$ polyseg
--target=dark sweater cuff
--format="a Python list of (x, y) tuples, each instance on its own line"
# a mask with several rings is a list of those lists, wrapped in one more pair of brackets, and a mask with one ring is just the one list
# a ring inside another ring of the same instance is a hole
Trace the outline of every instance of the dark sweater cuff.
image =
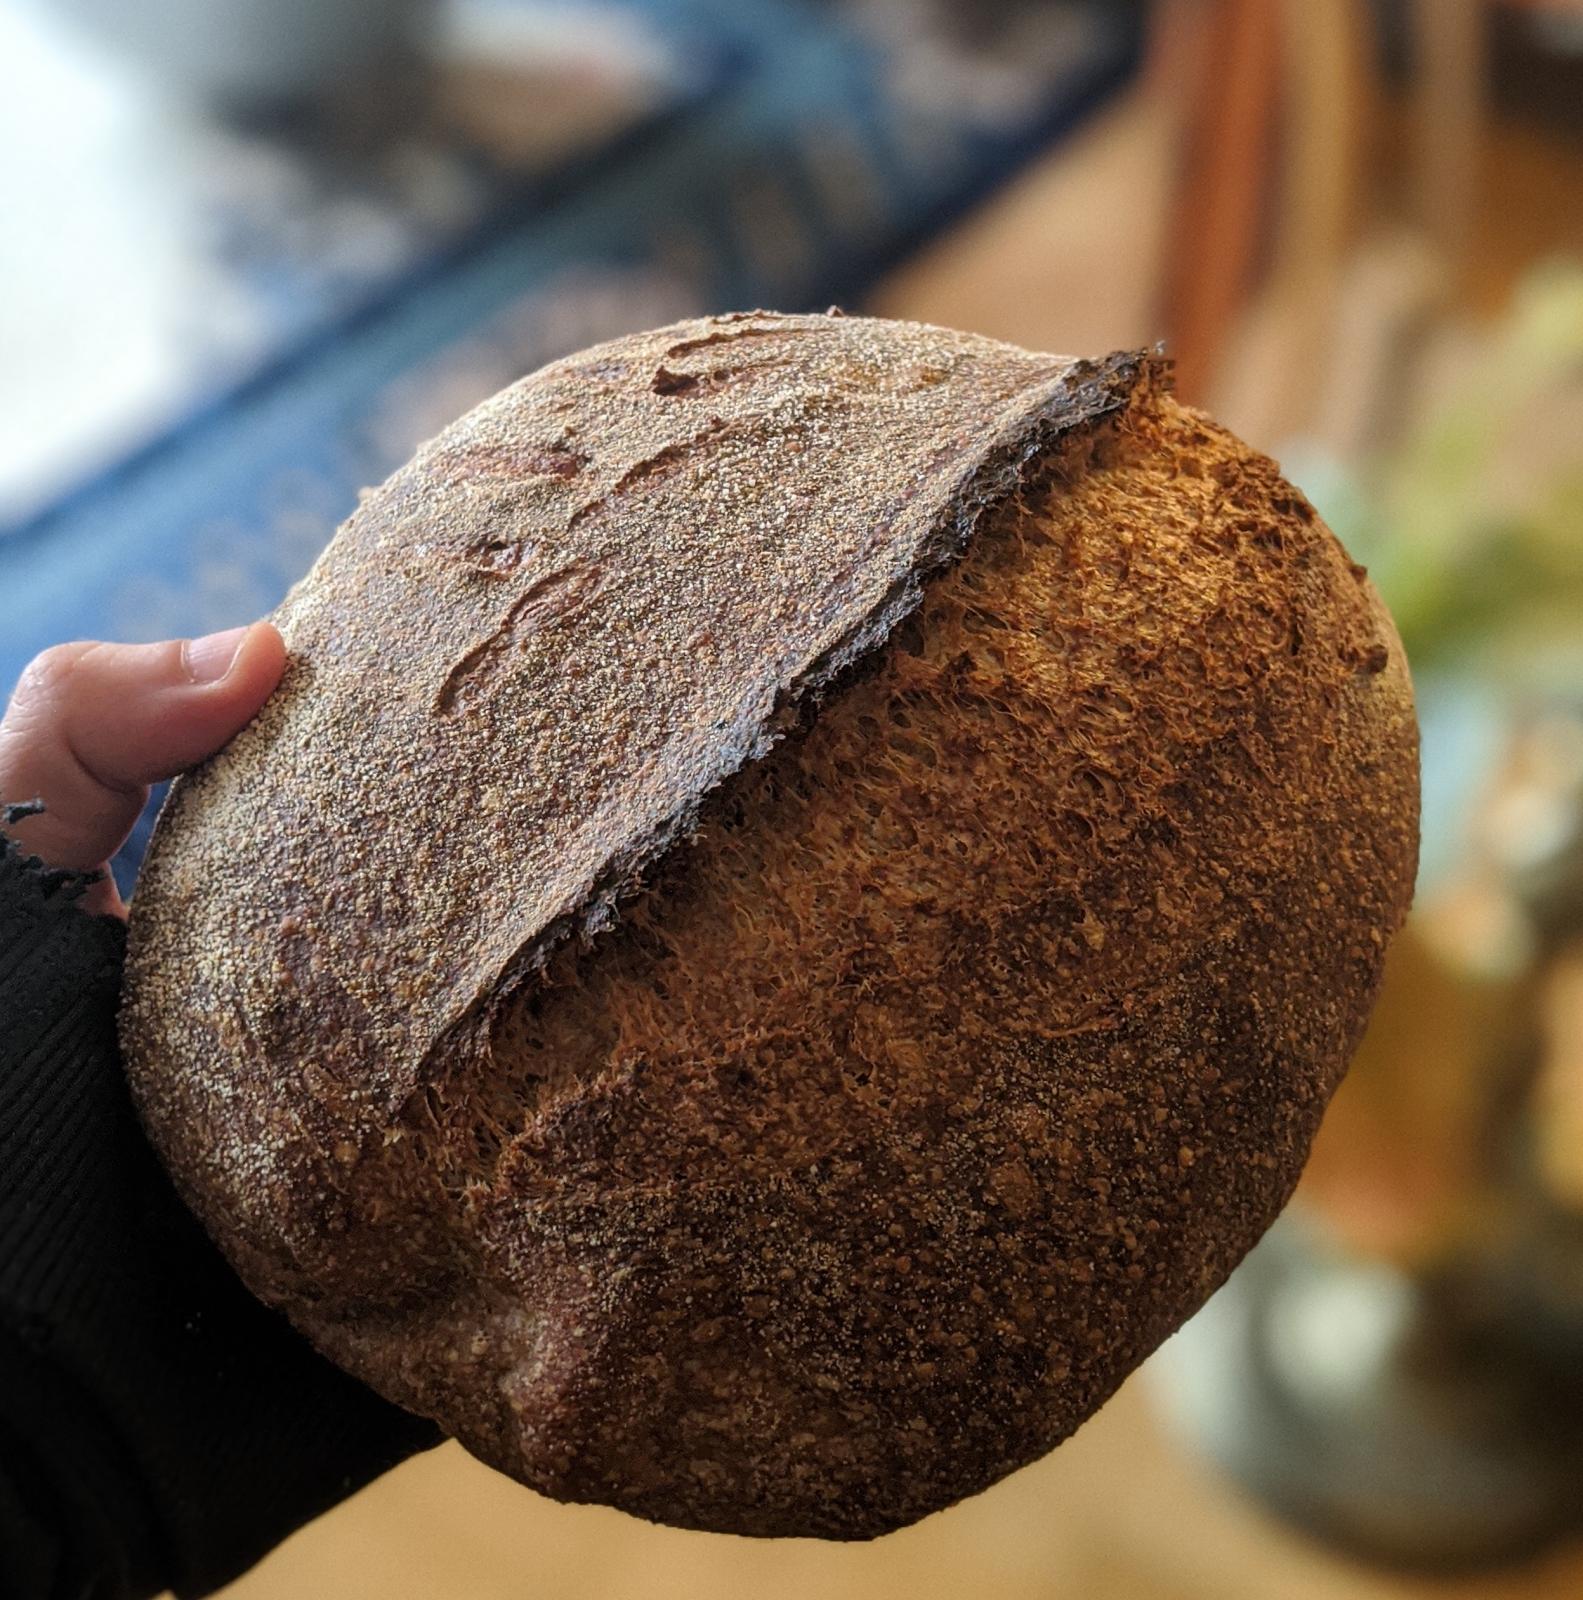
[[(118, 1507), (127, 1550), (157, 1552), (158, 1582), (195, 1596), (227, 1582), (299, 1526), (439, 1435), (432, 1425), (398, 1411), (317, 1355), (285, 1322), (251, 1297), (177, 1197), (137, 1124), (120, 1068), (114, 1031), (125, 930), (116, 919), (87, 916), (76, 902), (88, 879), (45, 869), (0, 834), (0, 1325), (9, 1330), (14, 1355), (75, 1396), (71, 1432), (49, 1441), (55, 1459), (74, 1450), (119, 1486), (105, 1503)], [(10, 1408), (0, 1399), (0, 1418), (15, 1436), (37, 1423)]]

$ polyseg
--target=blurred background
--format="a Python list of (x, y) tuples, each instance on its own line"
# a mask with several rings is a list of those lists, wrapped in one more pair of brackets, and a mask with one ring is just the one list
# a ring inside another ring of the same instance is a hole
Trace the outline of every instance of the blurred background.
[[(1221, 1294), (1072, 1443), (982, 1497), (869, 1547), (758, 1543), (651, 1528), (605, 1510), (551, 1506), (447, 1447), (402, 1469), (296, 1537), (230, 1591), (236, 1600), (719, 1597), (1245, 1597), (1573, 1596), (1583, 1593), (1583, 0), (139, 0), (14, 0), (0, 18), (0, 676), (58, 639), (198, 634), (268, 611), (370, 484), (461, 410), (541, 362), (600, 338), (697, 312), (756, 306), (858, 309), (940, 322), (1074, 354), (1166, 340), (1184, 394), (1278, 457), (1385, 591), (1413, 659), (1424, 729), (1425, 839), (1417, 908), (1391, 959), (1379, 1012), (1290, 1213)], [(130, 882), (146, 827), (116, 865)]]

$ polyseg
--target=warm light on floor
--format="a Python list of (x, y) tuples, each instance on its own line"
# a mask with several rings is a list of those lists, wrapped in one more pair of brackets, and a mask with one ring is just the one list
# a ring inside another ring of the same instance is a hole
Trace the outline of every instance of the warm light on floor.
[(1151, 1407), (1146, 1370), (1066, 1446), (986, 1493), (899, 1533), (865, 1546), (739, 1539), (658, 1528), (606, 1509), (558, 1506), (498, 1476), (450, 1445), (410, 1463), (289, 1541), (255, 1571), (225, 1592), (224, 1600), (715, 1600), (1179, 1600), (1556, 1600), (1583, 1592), (1583, 1555), (1575, 1551), (1535, 1570), (1450, 1583), (1406, 1581), (1368, 1571), (1328, 1554), (1272, 1521), (1162, 1432)]

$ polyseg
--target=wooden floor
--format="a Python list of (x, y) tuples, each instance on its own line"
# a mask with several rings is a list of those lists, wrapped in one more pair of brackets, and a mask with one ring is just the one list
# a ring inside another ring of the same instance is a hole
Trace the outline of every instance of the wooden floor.
[(1145, 1372), (1067, 1445), (982, 1496), (870, 1545), (835, 1545), (809, 1541), (755, 1541), (657, 1528), (605, 1509), (557, 1506), (485, 1469), (451, 1445), (409, 1463), (278, 1549), (261, 1567), (226, 1591), (225, 1600), (1057, 1600), (1564, 1600), (1583, 1594), (1583, 1551), (1513, 1574), (1448, 1583), (1385, 1578), (1327, 1554), (1269, 1520), (1161, 1432), (1151, 1409)]
[[(655, 1528), (609, 1511), (553, 1505), (473, 1462), (453, 1445), (408, 1464), (291, 1540), (227, 1593), (227, 1600), (797, 1600), (1047, 1600), (1550, 1600), (1583, 1595), (1583, 1549), (1561, 1553), (1550, 1563), (1496, 1578), (1427, 1584), (1371, 1573), (1313, 1547), (1263, 1515), (1160, 1429), (1144, 1371), (1071, 1443), (983, 1496), (870, 1546), (833, 1546), (804, 1541), (756, 1542)], [(1152, 341), (1162, 190), (1171, 159), (1171, 128), (1150, 102), (1125, 102), (883, 287), (869, 309), (973, 328), (1045, 349), (1088, 352)]]

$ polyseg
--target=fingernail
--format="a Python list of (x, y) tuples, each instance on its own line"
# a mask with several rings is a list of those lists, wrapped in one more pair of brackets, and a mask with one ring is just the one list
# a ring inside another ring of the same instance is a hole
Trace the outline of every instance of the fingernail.
[(247, 625), (203, 636), (186, 642), (183, 648), (183, 662), (189, 678), (194, 684), (206, 684), (216, 682), (225, 676), (236, 656), (243, 639), (249, 630)]

